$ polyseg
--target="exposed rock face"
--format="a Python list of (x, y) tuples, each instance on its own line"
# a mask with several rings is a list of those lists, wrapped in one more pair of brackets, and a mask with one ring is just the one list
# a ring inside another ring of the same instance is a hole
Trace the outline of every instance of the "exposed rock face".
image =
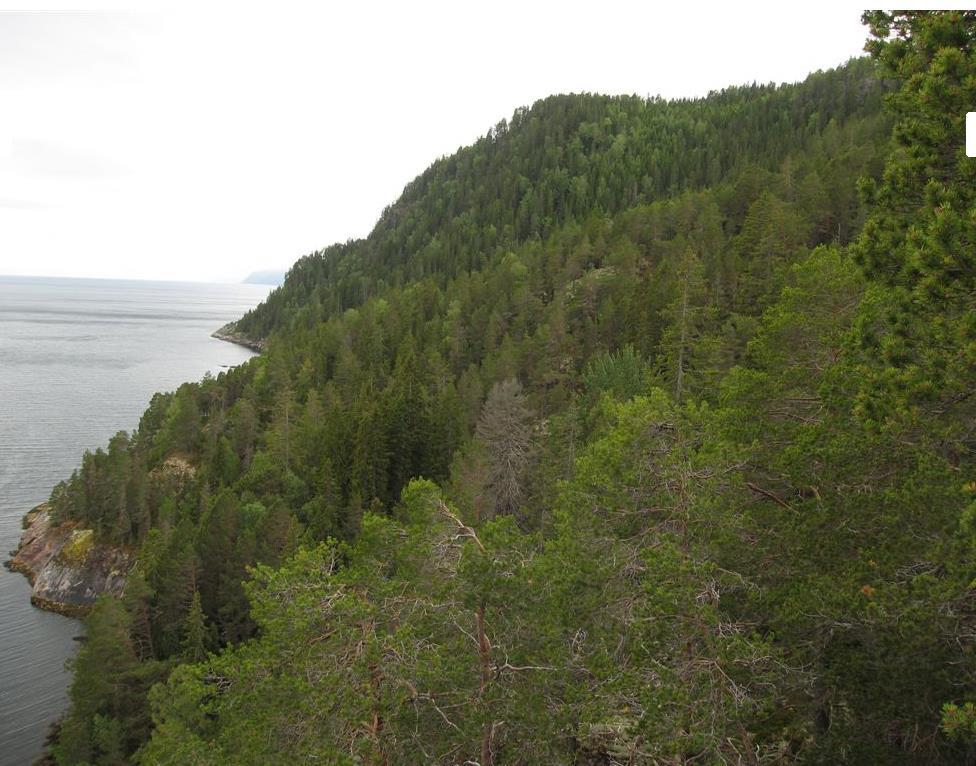
[(128, 573), (134, 562), (134, 557), (126, 551), (96, 542), (92, 530), (82, 529), (74, 522), (52, 524), (49, 508), (45, 502), (31, 511), (24, 517), (24, 530), (17, 550), (6, 564), (9, 569), (26, 574), (32, 585), (31, 601), (35, 606), (71, 616), (83, 616), (91, 607), (98, 596), (107, 593), (117, 596), (122, 595)]
[(231, 322), (212, 333), (211, 337), (240, 345), (258, 353), (263, 353), (265, 350), (265, 345), (263, 341), (253, 339), (237, 331), (235, 323)]

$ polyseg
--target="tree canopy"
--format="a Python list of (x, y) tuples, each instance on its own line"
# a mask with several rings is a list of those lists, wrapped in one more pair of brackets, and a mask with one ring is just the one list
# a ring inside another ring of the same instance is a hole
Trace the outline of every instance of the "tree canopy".
[(237, 322), (237, 331), (267, 342), (267, 352), (238, 368), (154, 397), (135, 434), (119, 434), (52, 493), (52, 508), (111, 542), (139, 549), (124, 600), (102, 599), (92, 614), (55, 756), (60, 764), (593, 764), (788, 763), (969, 764), (976, 739), (976, 601), (973, 597), (976, 308), (973, 304), (974, 166), (963, 151), (963, 115), (976, 96), (976, 14), (969, 11), (865, 13), (871, 55), (793, 85), (740, 87), (685, 102), (579, 94), (542, 99), (423, 172), (382, 215), (370, 236), (303, 257), (267, 301)]

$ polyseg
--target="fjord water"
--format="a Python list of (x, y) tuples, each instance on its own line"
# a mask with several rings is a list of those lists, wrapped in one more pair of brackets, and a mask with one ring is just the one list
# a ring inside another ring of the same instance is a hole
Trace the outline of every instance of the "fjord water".
[[(152, 394), (241, 363), (254, 354), (247, 349), (211, 338), (210, 333), (260, 302), (268, 294), (268, 286), (0, 277), (0, 557), (17, 546), (23, 513), (47, 498), (53, 485), (78, 466), (84, 450), (104, 447), (114, 432), (134, 429)], [(41, 751), (48, 726), (66, 707), (69, 676), (64, 665), (77, 646), (73, 638), (81, 633), (81, 623), (30, 607), (30, 588), (24, 576), (0, 569), (0, 766), (29, 764)]]

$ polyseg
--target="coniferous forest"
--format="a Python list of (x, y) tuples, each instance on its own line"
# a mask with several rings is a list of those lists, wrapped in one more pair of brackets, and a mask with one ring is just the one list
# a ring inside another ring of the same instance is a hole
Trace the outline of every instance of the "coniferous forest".
[(134, 434), (119, 433), (51, 494), (53, 512), (138, 555), (123, 598), (98, 600), (75, 662), (71, 704), (51, 753), (58, 764), (373, 764), (970, 764), (976, 757), (976, 161), (964, 155), (965, 113), (976, 105), (976, 12), (866, 12), (867, 55), (793, 85), (740, 86), (684, 102), (584, 94), (551, 96), (517, 112), (413, 180), (366, 237), (301, 257), (269, 299), (235, 325), (266, 351), (238, 369), (154, 397)]

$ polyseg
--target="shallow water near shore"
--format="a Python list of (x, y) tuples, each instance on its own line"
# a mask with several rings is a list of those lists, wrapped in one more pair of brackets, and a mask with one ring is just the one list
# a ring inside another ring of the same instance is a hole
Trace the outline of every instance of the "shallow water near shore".
[[(270, 288), (259, 285), (217, 285), (106, 280), (47, 279), (0, 276), (0, 560), (18, 544), (23, 514), (47, 498), (54, 484), (68, 476), (79, 464), (84, 450), (104, 447), (114, 432), (134, 429), (152, 394), (247, 361), (254, 353), (246, 348), (211, 338), (209, 334), (263, 300)], [(65, 710), (70, 674), (64, 666), (78, 645), (73, 639), (83, 632), (80, 622), (30, 607), (30, 586), (23, 576), (0, 568), (0, 766), (27, 765), (41, 753), (49, 724)]]

